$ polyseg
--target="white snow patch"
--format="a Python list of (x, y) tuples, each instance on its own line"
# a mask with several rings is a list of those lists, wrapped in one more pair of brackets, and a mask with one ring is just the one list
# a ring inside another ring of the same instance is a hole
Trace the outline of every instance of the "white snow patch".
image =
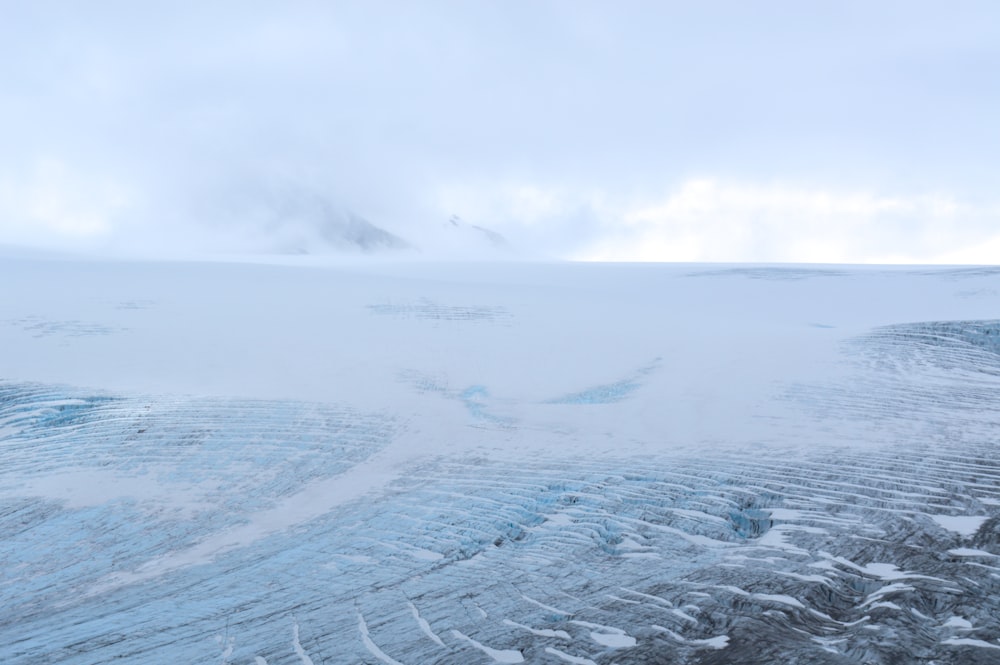
[(542, 603), (522, 594), (522, 598), (527, 601), (541, 608), (551, 612), (565, 616), (570, 616), (574, 613), (562, 610)]
[(805, 609), (805, 606), (798, 600), (786, 594), (774, 594), (752, 593), (733, 585), (713, 585), (713, 587), (733, 593), (737, 595), (748, 597), (758, 600), (777, 603), (787, 605), (801, 609)]
[(670, 611), (677, 616), (687, 621), (697, 624), (698, 620), (686, 613), (679, 609), (674, 608)]
[(907, 579), (924, 579), (945, 582), (943, 579), (905, 571), (900, 571), (896, 565), (889, 563), (874, 562), (863, 565), (859, 565), (843, 557), (835, 557), (824, 552), (821, 554), (829, 558), (829, 560), (867, 575), (885, 581), (891, 581)]
[(956, 532), (963, 536), (969, 537), (975, 534), (983, 523), (988, 519), (988, 516), (932, 515), (930, 517), (941, 526), (946, 529)]
[(807, 551), (793, 545), (787, 541), (787, 536), (788, 532), (796, 530), (801, 530), (792, 525), (777, 525), (772, 528), (762, 535), (754, 539), (754, 543), (759, 546), (783, 550), (792, 553), (804, 555), (810, 554)]
[(970, 630), (973, 628), (973, 624), (968, 620), (962, 617), (956, 616), (951, 616), (943, 625), (943, 627), (958, 628), (956, 629)]
[(556, 656), (562, 660), (577, 665), (597, 665), (594, 661), (587, 658), (575, 656), (566, 653), (552, 647), (546, 647), (545, 652)]
[(630, 648), (635, 646), (637, 642), (635, 638), (626, 634), (606, 633), (591, 631), (590, 634), (591, 639), (601, 645), (612, 648)]
[(305, 651), (301, 644), (299, 636), (299, 625), (296, 623), (293, 624), (293, 643), (292, 643), (294, 651), (298, 656), (303, 665), (315, 665), (312, 660)]
[(827, 652), (837, 654), (841, 653), (840, 650), (835, 647), (835, 645), (843, 643), (847, 641), (846, 638), (835, 638), (811, 637), (812, 641), (820, 644), (822, 649)]
[(867, 600), (859, 606), (863, 608), (879, 601), (882, 597), (891, 593), (906, 591), (910, 591), (915, 588), (907, 584), (897, 582), (895, 583), (889, 584), (869, 594)]
[(493, 659), (497, 663), (514, 664), (524, 662), (523, 654), (517, 650), (499, 650), (488, 647), (462, 633), (457, 630), (452, 630), (452, 635), (459, 639), (463, 640)]
[(889, 581), (908, 578), (913, 576), (912, 574), (900, 571), (896, 565), (888, 563), (868, 563), (861, 570), (882, 580)]
[(441, 647), (446, 647), (446, 646), (436, 633), (434, 633), (430, 626), (428, 621), (421, 616), (415, 605), (411, 601), (408, 604), (412, 614), (423, 632), (433, 641)]
[[(230, 637), (226, 646), (222, 654), (222, 661), (223, 665), (227, 665), (232, 654), (234, 650), (235, 642), (235, 638)], [(221, 640), (224, 638), (220, 638), (220, 642)]]
[(614, 627), (583, 621), (575, 620), (570, 623), (593, 629), (590, 633), (590, 638), (597, 643), (610, 648), (630, 648), (635, 646), (637, 642), (635, 638), (627, 634), (624, 630)]
[[(809, 567), (817, 568), (827, 570), (835, 570), (836, 566), (828, 559), (824, 559), (808, 563)], [(832, 555), (825, 553), (821, 553), (826, 556), (831, 557)]]
[(819, 583), (828, 585), (831, 584), (831, 580), (825, 576), (817, 574), (813, 575), (808, 575), (787, 571), (775, 571), (776, 574), (796, 579), (800, 581), (807, 582)]
[(678, 642), (699, 648), (709, 648), (719, 650), (726, 648), (729, 642), (729, 635), (721, 635), (705, 639), (687, 639), (675, 632), (665, 627), (653, 623), (650, 628), (668, 634), (671, 638)]
[(627, 599), (611, 594), (607, 594), (607, 598), (614, 601), (632, 605), (641, 605), (644, 604), (640, 601), (631, 599)]
[(415, 547), (406, 548), (406, 552), (411, 556), (417, 559), (428, 561), (438, 561), (444, 558), (444, 554), (423, 548)]
[(620, 587), (622, 591), (645, 598), (668, 607), (672, 607), (674, 605), (669, 601), (657, 596), (637, 591), (633, 589), (625, 587)]
[(402, 665), (402, 664), (386, 654), (374, 643), (370, 637), (368, 627), (361, 613), (358, 613), (359, 629), (362, 641), (367, 650), (380, 661), (389, 665)]
[(547, 523), (557, 526), (568, 526), (574, 523), (573, 517), (566, 513), (554, 513), (554, 514), (547, 516)]
[(567, 640), (573, 639), (566, 631), (549, 629), (536, 629), (526, 625), (518, 623), (508, 619), (505, 619), (503, 623), (510, 626), (520, 628), (526, 630), (535, 635), (543, 637), (549, 637)]
[(941, 644), (959, 646), (969, 646), (994, 649), (1000, 649), (1000, 645), (995, 644), (978, 639), (968, 638), (960, 638), (952, 637), (942, 642)]
[(997, 555), (987, 551), (978, 549), (961, 547), (948, 550), (948, 554), (955, 556), (968, 557), (980, 556), (995, 557), (999, 555)]
[(757, 599), (788, 605), (800, 609), (805, 609), (805, 605), (798, 600), (786, 594), (767, 594), (755, 593), (750, 596), (755, 599)]
[(689, 643), (695, 645), (699, 645), (718, 650), (728, 647), (729, 639), (728, 635), (720, 635), (711, 638), (696, 640), (689, 640)]

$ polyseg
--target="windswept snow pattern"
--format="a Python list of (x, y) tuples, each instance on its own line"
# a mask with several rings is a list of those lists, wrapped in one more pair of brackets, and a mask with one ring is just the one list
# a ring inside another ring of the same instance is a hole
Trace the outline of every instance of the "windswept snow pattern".
[(38, 316), (31, 316), (6, 322), (11, 325), (30, 333), (36, 337), (43, 337), (57, 335), (70, 338), (100, 335), (110, 335), (122, 331), (122, 329), (96, 323), (73, 320), (54, 321)]
[[(618, 381), (568, 392), (569, 399), (524, 398), (444, 367), (398, 367), (387, 379), (432, 414), (366, 410), (338, 403), (105, 392), (22, 381), (0, 382), (0, 663), (212, 662), (278, 665), (471, 663), (698, 664), (996, 663), (1000, 640), (1000, 364), (994, 319), (967, 317), (869, 326), (831, 339), (835, 371), (797, 381), (775, 380), (755, 413), (771, 437), (668, 446), (669, 426), (627, 431), (627, 419), (655, 418), (680, 364), (671, 344), (655, 362), (625, 364)], [(813, 282), (797, 278), (751, 281), (795, 289)], [(423, 453), (413, 447), (439, 437), (450, 441)], [(803, 335), (836, 334), (797, 323)], [(638, 387), (612, 391), (622, 380)]]
[(509, 318), (510, 314), (505, 308), (497, 306), (470, 305), (472, 306), (446, 305), (425, 299), (421, 299), (415, 302), (391, 302), (368, 305), (368, 309), (374, 314), (384, 316), (390, 316), (403, 319), (412, 319), (436, 322), (442, 321), (449, 322), (453, 321), (476, 322), (500, 322)]

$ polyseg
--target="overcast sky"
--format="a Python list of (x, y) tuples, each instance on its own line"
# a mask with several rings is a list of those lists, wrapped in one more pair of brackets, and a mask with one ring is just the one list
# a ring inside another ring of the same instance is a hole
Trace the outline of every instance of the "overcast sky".
[(615, 260), (1000, 263), (1000, 2), (765, 2), (552, 2), (538, 1), (364, 2), (61, 2), (0, 0), (0, 244), (179, 252), (251, 246), (263, 230), (274, 228), (290, 200), (322, 200), (417, 242), (453, 214), (500, 232), (531, 253), (566, 258)]

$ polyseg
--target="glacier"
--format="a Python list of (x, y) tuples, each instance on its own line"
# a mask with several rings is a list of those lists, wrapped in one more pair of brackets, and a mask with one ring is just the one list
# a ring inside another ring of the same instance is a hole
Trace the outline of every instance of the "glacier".
[(740, 266), (343, 261), (307, 259), (165, 262), (5, 256), (0, 304), (0, 663), (242, 663), (255, 665), (341, 663), (694, 663), (998, 663), (1000, 653), (1000, 269), (971, 267)]

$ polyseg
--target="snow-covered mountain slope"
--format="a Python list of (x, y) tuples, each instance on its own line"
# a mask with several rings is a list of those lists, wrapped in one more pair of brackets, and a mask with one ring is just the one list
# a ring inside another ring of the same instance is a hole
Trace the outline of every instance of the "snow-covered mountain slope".
[[(360, 256), (404, 260), (511, 260), (518, 256), (505, 237), (490, 229), (466, 222), (454, 215), (440, 223), (425, 223), (412, 219), (395, 219), (405, 228), (399, 235), (382, 224), (394, 220), (373, 220), (335, 202), (333, 197), (310, 188), (286, 187), (256, 183), (225, 194), (217, 191), (200, 206), (193, 206), (190, 217), (200, 222), (184, 228), (165, 223), (160, 235), (151, 234), (150, 229), (138, 227), (125, 232), (107, 247), (107, 251), (116, 251), (130, 257), (138, 250), (144, 256), (158, 256), (167, 252), (174, 256), (178, 239), (183, 243), (182, 252), (193, 252), (202, 260), (213, 255), (249, 256), (258, 260), (262, 257), (310, 255), (345, 260)], [(0, 255), (26, 256), (23, 251), (0, 247)]]
[(1000, 663), (1000, 269), (385, 263), (335, 267), (204, 263), (125, 263), (13, 257), (0, 262), (0, 648), (3, 663), (465, 663)]
[(466, 243), (474, 243), (480, 246), (501, 251), (506, 251), (510, 249), (508, 241), (502, 234), (479, 225), (467, 223), (456, 215), (452, 215), (448, 220), (445, 226), (452, 234), (467, 239)]
[(394, 254), (414, 249), (409, 242), (353, 212), (336, 206), (320, 196), (299, 193), (270, 199), (265, 198), (266, 203), (235, 210), (228, 224), (222, 223), (201, 242), (208, 250), (232, 252), (261, 252), (269, 254)]

